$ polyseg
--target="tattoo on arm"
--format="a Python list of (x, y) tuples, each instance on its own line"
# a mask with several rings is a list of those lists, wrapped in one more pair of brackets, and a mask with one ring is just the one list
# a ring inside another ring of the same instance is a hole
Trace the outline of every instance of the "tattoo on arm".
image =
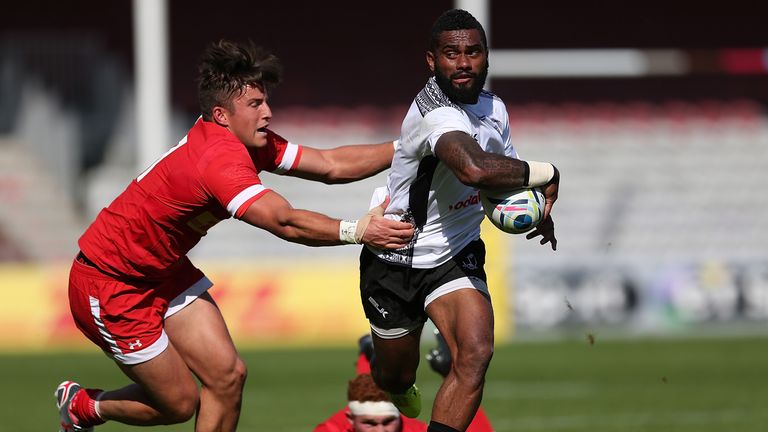
[(462, 132), (448, 132), (441, 137), (436, 148), (437, 157), (452, 169), (460, 179), (469, 179), (470, 177), (465, 176), (467, 172), (472, 171), (481, 173), (476, 177), (471, 177), (472, 184), (478, 188), (499, 189), (509, 189), (521, 187), (525, 184), (526, 178), (525, 172), (526, 166), (524, 162), (498, 154), (483, 151), (477, 143), (468, 135)]

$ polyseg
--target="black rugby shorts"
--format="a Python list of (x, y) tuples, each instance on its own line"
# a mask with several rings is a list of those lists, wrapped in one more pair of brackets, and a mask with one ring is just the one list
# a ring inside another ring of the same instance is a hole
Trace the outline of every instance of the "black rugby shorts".
[(360, 256), (360, 283), (361, 299), (366, 316), (373, 328), (385, 330), (396, 329), (413, 329), (424, 323), (428, 318), (425, 311), (427, 301), (435, 295), (439, 295), (441, 287), (450, 286), (451, 282), (460, 279), (469, 279), (468, 283), (463, 283), (461, 287), (470, 288), (474, 287), (488, 296), (487, 279), (484, 269), (485, 259), (485, 247), (483, 241), (478, 239), (470, 243), (450, 260), (434, 268), (424, 269), (392, 264), (380, 259), (364, 246)]

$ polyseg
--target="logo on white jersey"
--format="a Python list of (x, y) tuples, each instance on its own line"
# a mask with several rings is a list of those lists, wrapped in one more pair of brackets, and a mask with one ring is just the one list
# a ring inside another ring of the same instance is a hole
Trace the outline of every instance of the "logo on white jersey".
[(464, 200), (455, 203), (449, 206), (449, 210), (456, 210), (478, 205), (480, 202), (479, 196), (479, 192), (475, 192), (475, 193)]

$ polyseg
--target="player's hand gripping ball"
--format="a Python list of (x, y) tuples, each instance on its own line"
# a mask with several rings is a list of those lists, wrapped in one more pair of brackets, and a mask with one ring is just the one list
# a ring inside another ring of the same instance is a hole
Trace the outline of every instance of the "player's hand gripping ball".
[(529, 231), (538, 225), (543, 216), (545, 201), (544, 195), (539, 188), (523, 188), (511, 191), (487, 191), (481, 190), (479, 194), (484, 211), (489, 220), (498, 228), (508, 233), (519, 234)]

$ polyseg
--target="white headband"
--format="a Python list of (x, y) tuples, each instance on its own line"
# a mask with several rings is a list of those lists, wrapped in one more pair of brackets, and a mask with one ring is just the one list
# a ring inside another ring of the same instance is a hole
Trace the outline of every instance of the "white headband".
[(348, 406), (352, 415), (361, 415), (382, 416), (386, 415), (399, 416), (399, 411), (393, 403), (386, 401), (379, 401), (375, 402), (369, 401), (364, 402), (356, 401), (349, 401)]

